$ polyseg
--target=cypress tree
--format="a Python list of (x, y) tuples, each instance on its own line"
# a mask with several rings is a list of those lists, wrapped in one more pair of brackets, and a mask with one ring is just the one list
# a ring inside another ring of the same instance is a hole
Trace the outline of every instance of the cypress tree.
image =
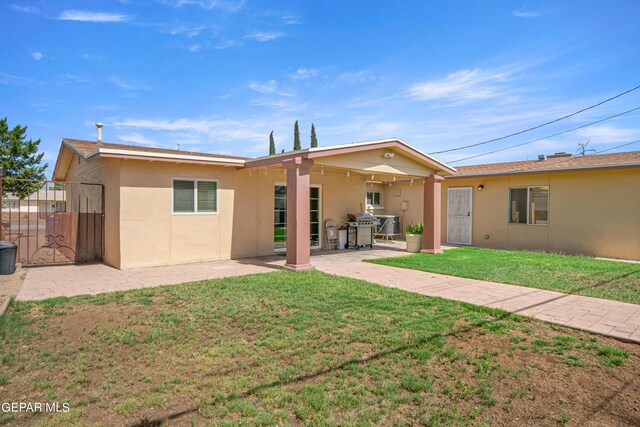
[(271, 131), (269, 138), (269, 155), (273, 155), (276, 154), (276, 150), (274, 138), (273, 133), (273, 131)]
[(296, 119), (294, 126), (294, 143), (293, 150), (301, 150), (300, 134), (299, 131), (298, 121)]
[(313, 148), (317, 147), (318, 145), (317, 137), (316, 136), (315, 127), (313, 123), (312, 122), (311, 129), (311, 143), (310, 147)]

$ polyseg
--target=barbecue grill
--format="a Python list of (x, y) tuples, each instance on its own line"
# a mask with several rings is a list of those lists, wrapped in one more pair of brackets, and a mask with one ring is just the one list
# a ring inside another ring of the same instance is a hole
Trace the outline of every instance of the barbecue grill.
[(364, 212), (363, 213), (347, 214), (349, 221), (346, 222), (347, 232), (347, 241), (345, 248), (353, 247), (356, 249), (367, 246), (373, 249), (373, 227), (381, 224), (380, 222), (373, 218), (371, 214)]

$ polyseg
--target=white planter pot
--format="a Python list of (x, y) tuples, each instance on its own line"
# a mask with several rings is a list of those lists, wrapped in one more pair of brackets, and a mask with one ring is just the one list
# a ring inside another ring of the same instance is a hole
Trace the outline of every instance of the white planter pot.
[(416, 253), (421, 251), (423, 243), (423, 234), (405, 234), (406, 246), (406, 252)]

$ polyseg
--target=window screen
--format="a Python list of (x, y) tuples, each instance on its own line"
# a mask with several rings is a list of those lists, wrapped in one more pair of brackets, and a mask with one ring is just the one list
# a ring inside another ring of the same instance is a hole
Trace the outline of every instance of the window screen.
[(211, 181), (198, 181), (197, 186), (197, 191), (198, 203), (197, 207), (199, 212), (217, 212), (217, 182)]
[(173, 180), (173, 212), (195, 212), (194, 199), (194, 181)]
[(530, 224), (548, 224), (548, 202), (549, 190), (545, 187), (530, 187), (529, 190), (530, 212)]

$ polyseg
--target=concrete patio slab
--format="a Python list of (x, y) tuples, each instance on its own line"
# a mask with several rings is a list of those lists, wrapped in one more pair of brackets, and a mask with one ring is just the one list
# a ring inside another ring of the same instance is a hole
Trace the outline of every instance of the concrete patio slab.
[(119, 270), (103, 264), (92, 264), (28, 268), (21, 290), (15, 299), (24, 301), (31, 300), (39, 300), (62, 296), (93, 295), (101, 293), (120, 291), (142, 288), (243, 275), (273, 271), (273, 267), (257, 260), (245, 259), (247, 260), (228, 260), (169, 266), (123, 270)]

